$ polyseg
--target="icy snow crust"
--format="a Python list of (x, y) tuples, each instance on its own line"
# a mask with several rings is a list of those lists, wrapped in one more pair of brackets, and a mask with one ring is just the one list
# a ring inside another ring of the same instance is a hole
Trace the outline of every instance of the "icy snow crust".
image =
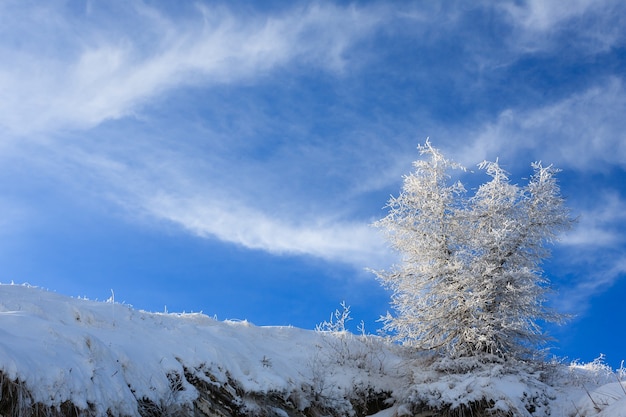
[(619, 382), (619, 376), (604, 367), (553, 365), (550, 371), (552, 380), (545, 384), (538, 370), (522, 369), (513, 373), (496, 364), (466, 372), (441, 371), (442, 364), (431, 357), (410, 359), (401, 349), (377, 337), (358, 337), (344, 333), (332, 334), (287, 327), (257, 327), (246, 322), (218, 321), (201, 314), (166, 314), (137, 311), (127, 305), (70, 298), (28, 286), (0, 285), (0, 370), (4, 377), (26, 386), (34, 401), (54, 408), (67, 401), (96, 415), (139, 415), (137, 399), (146, 399), (157, 404), (172, 396), (172, 380), (179, 380), (175, 398), (176, 403), (191, 405), (198, 397), (198, 391), (184, 378), (171, 378), (191, 373), (211, 384), (223, 384), (234, 380), (245, 393), (300, 393), (300, 407), (304, 408), (315, 398), (323, 398), (331, 407), (333, 399), (337, 399), (336, 407), (345, 407), (345, 415), (354, 414), (354, 410), (340, 402), (359, 390), (389, 393), (389, 408), (379, 412), (380, 416), (409, 415), (415, 411), (417, 403), (422, 407), (453, 409), (468, 403), (491, 399), (491, 409), (511, 412), (515, 415), (591, 416), (626, 417), (626, 392)]

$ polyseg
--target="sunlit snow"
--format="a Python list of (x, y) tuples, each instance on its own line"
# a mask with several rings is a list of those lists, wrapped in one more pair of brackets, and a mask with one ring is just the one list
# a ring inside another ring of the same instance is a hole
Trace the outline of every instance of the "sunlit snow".
[[(437, 405), (457, 405), (487, 397), (494, 400), (493, 409), (521, 410), (532, 415), (626, 417), (626, 393), (621, 373), (611, 370), (600, 362), (584, 365), (546, 365), (551, 371), (541, 381), (525, 368), (514, 374), (498, 364), (478, 369), (475, 373), (440, 373), (441, 362), (406, 355), (402, 349), (377, 337), (304, 330), (290, 327), (257, 327), (247, 322), (219, 321), (202, 314), (151, 313), (135, 310), (130, 306), (112, 302), (99, 302), (67, 297), (33, 287), (18, 285), (0, 285), (0, 369), (2, 376), (25, 385), (35, 402), (54, 407), (68, 400), (81, 409), (90, 409), (97, 415), (139, 415), (137, 400), (143, 398), (157, 403), (166, 398), (179, 404), (192, 404), (199, 394), (183, 375), (192, 374), (200, 379), (211, 375), (216, 385), (235, 380), (243, 392), (265, 393), (278, 392), (299, 396), (303, 408), (310, 400), (306, 390), (317, 390), (329, 400), (347, 398), (357, 389), (368, 387), (391, 393), (392, 405), (378, 416), (402, 415), (412, 401)], [(533, 397), (546, 399), (530, 413), (525, 397)], [(172, 374), (181, 377), (174, 397), (172, 391)]]

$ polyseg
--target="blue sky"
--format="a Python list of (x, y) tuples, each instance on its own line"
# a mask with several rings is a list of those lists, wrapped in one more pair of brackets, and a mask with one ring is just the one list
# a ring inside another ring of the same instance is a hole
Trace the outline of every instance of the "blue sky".
[[(536, 159), (559, 167), (562, 190), (579, 224), (553, 248), (553, 256), (544, 266), (556, 289), (550, 304), (575, 317), (566, 325), (548, 330), (558, 339), (553, 354), (589, 362), (603, 352), (613, 367), (626, 358), (623, 303), (626, 290), (626, 5), (618, 0), (575, 0), (564, 7), (560, 1), (392, 2), (202, 2), (135, 1), (101, 2), (72, 0), (41, 2), (9, 0), (0, 4), (0, 282), (26, 282), (64, 294), (104, 300), (114, 291), (115, 299), (149, 311), (199, 311), (220, 318), (247, 319), (258, 325), (288, 325), (312, 328), (345, 300), (357, 322), (363, 320), (371, 333), (381, 326), (375, 320), (388, 310), (388, 295), (365, 268), (387, 268), (396, 260), (380, 234), (369, 224), (385, 215), (384, 206), (390, 195), (395, 195), (426, 137), (447, 155), (472, 169), (484, 159), (499, 160), (516, 182), (523, 183)], [(486, 179), (476, 172), (464, 180), (473, 185)]]

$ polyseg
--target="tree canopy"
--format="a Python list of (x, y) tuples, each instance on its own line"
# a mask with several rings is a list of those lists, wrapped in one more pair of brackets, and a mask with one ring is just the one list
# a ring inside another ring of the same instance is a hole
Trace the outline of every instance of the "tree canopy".
[(401, 194), (388, 200), (388, 215), (374, 224), (385, 232), (393, 248), (401, 254), (401, 262), (389, 271), (378, 271), (377, 275), (383, 285), (392, 291), (391, 303), (395, 313), (383, 317), (384, 327), (395, 339), (422, 349), (437, 350), (452, 357), (473, 356), (484, 354), (504, 358), (525, 356), (547, 338), (540, 328), (540, 322), (559, 322), (563, 317), (545, 307), (546, 295), (550, 288), (549, 281), (543, 274), (541, 264), (550, 254), (548, 245), (573, 224), (555, 177), (559, 170), (537, 162), (532, 164), (534, 172), (525, 187), (511, 184), (507, 172), (496, 162), (483, 162), (478, 166), (491, 178), (470, 195), (460, 181), (452, 182), (451, 175), (454, 170), (465, 170), (460, 165), (444, 157), (428, 140), (419, 149), (423, 158), (414, 162), (414, 171), (405, 177)]

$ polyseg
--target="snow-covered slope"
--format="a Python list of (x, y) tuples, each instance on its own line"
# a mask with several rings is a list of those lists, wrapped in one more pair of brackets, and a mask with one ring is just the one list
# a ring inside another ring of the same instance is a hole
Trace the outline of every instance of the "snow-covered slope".
[(524, 368), (514, 372), (504, 364), (472, 365), (461, 372), (450, 372), (443, 361), (427, 356), (412, 355), (378, 337), (310, 331), (287, 327), (257, 327), (246, 322), (218, 321), (201, 314), (166, 314), (137, 311), (126, 305), (71, 298), (28, 286), (0, 285), (0, 382), (2, 386), (0, 414), (28, 414), (29, 410), (46, 410), (63, 414), (106, 415), (156, 415), (160, 414), (219, 415), (370, 415), (410, 415), (420, 410), (461, 410), (464, 404), (483, 402), (486, 407), (522, 415), (592, 416), (626, 416), (626, 394), (616, 376), (604, 367), (552, 365), (543, 370)]
[[(163, 403), (190, 404), (198, 397), (198, 391), (188, 381), (191, 376), (216, 385), (237, 384), (236, 390), (254, 393), (276, 392), (289, 396), (300, 393), (300, 398), (291, 398), (303, 409), (310, 406), (307, 391), (319, 391), (319, 395), (341, 398), (357, 384), (362, 384), (360, 372), (345, 373), (338, 370), (335, 355), (340, 355), (350, 339), (355, 355), (365, 356), (372, 343), (363, 338), (358, 342), (348, 335), (331, 335), (289, 327), (257, 327), (245, 322), (220, 322), (201, 314), (166, 314), (137, 311), (125, 305), (69, 298), (32, 287), (0, 284), (0, 370), (10, 381), (20, 381), (30, 392), (33, 402), (54, 406), (69, 401), (81, 409), (88, 409), (98, 415), (104, 415), (108, 410), (117, 415), (137, 415), (138, 400), (165, 407)], [(385, 351), (387, 365), (394, 362)]]

